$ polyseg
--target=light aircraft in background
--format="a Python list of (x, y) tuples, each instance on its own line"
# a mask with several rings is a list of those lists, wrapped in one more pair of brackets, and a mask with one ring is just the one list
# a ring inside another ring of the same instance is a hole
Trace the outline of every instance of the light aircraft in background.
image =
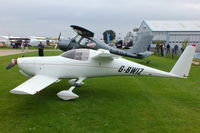
[(32, 46), (37, 47), (41, 41), (43, 44), (43, 45), (47, 45), (47, 39), (45, 37), (41, 37), (31, 36), (29, 38), (30, 40), (29, 45)]
[(97, 50), (98, 49), (105, 49), (109, 51), (110, 53), (119, 55), (142, 59), (147, 57), (153, 54), (153, 52), (147, 51), (148, 46), (150, 45), (152, 40), (153, 36), (149, 33), (138, 34), (138, 39), (135, 44), (131, 49), (127, 50), (123, 50), (108, 46), (108, 45), (94, 37), (94, 33), (86, 29), (79, 26), (74, 25), (70, 25), (77, 34), (75, 37), (70, 40), (60, 38), (61, 34), (59, 35), (58, 42), (58, 46), (61, 50), (65, 51), (73, 49), (82, 48), (88, 48)]
[(31, 78), (17, 87), (10, 91), (11, 93), (18, 94), (28, 94), (32, 95), (37, 93), (46, 87), (52, 84), (52, 83), (60, 81), (62, 79), (72, 79), (68, 82), (73, 85), (68, 90), (64, 90), (56, 94), (58, 97), (64, 100), (68, 100), (75, 99), (79, 97), (77, 94), (73, 93), (73, 89), (79, 86), (84, 84), (83, 81), (88, 78), (104, 76), (112, 76), (119, 75), (128, 76), (133, 76), (137, 75), (138, 76), (142, 75), (153, 76), (167, 77), (184, 78), (188, 76), (192, 61), (196, 48), (195, 46), (188, 46), (178, 60), (170, 72), (166, 72), (146, 66), (124, 59), (117, 55), (111, 54), (109, 51), (101, 49), (97, 50), (87, 49), (75, 49), (68, 51), (64, 53), (59, 56), (41, 57), (28, 57), (24, 58), (12, 59), (12, 63), (7, 66), (8, 70), (16, 64), (18, 64), (21, 73), (26, 76), (31, 77)]
[(10, 44), (15, 43), (19, 41), (21, 44), (22, 42), (23, 41), (28, 40), (29, 44), (28, 42), (29, 46), (38, 46), (38, 45), (41, 41), (46, 47), (47, 43), (47, 39), (49, 41), (49, 39), (44, 38), (46, 37), (37, 37), (33, 36), (27, 37), (21, 37), (7, 36), (0, 36), (6, 39), (4, 40), (8, 40), (6, 42), (7, 45), (12, 45)]

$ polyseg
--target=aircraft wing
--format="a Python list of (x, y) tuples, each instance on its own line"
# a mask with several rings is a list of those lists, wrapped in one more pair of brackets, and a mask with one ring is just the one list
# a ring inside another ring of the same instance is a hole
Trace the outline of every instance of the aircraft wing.
[(98, 60), (106, 59), (107, 60), (113, 60), (114, 58), (118, 58), (122, 57), (117, 55), (111, 54), (108, 52), (106, 51), (108, 50), (102, 50), (102, 52), (98, 54), (91, 58)]
[(59, 79), (57, 78), (41, 75), (36, 75), (17, 87), (10, 91), (11, 93), (18, 94), (30, 94), (32, 95), (38, 92), (51, 84), (57, 81)]

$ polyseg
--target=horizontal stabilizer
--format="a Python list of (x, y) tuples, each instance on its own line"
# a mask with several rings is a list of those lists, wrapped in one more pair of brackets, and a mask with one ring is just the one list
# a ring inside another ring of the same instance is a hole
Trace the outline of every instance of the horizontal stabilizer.
[(150, 51), (144, 51), (146, 52), (142, 52), (137, 54), (138, 58), (143, 59), (143, 58), (147, 58), (147, 57), (152, 55), (154, 53)]

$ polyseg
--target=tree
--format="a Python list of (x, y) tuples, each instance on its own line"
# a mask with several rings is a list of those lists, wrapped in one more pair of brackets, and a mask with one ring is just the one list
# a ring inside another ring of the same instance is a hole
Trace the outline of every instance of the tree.
[(186, 40), (182, 42), (182, 49), (181, 47), (182, 54), (184, 50), (188, 44), (188, 42), (190, 41)]
[(184, 47), (184, 49), (187, 45), (189, 41), (187, 40), (186, 40), (182, 42), (182, 47)]
[(159, 49), (161, 44), (161, 42), (162, 41), (158, 40), (156, 42), (156, 52), (159, 53)]
[(103, 34), (103, 39), (105, 43), (108, 43), (107, 36), (107, 34), (109, 34), (110, 40), (111, 41), (115, 39), (116, 35), (116, 33), (112, 30), (106, 30)]

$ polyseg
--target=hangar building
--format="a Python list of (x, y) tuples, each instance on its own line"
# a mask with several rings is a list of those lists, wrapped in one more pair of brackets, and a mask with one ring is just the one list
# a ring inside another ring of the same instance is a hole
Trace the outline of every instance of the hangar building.
[(139, 29), (138, 33), (149, 32), (151, 32), (154, 36), (152, 43), (155, 44), (157, 40), (159, 40), (164, 43), (167, 44), (169, 43), (172, 47), (176, 44), (181, 48), (184, 41), (187, 41), (189, 45), (190, 44), (196, 43), (199, 48), (200, 46), (200, 21), (143, 21), (139, 28)]

